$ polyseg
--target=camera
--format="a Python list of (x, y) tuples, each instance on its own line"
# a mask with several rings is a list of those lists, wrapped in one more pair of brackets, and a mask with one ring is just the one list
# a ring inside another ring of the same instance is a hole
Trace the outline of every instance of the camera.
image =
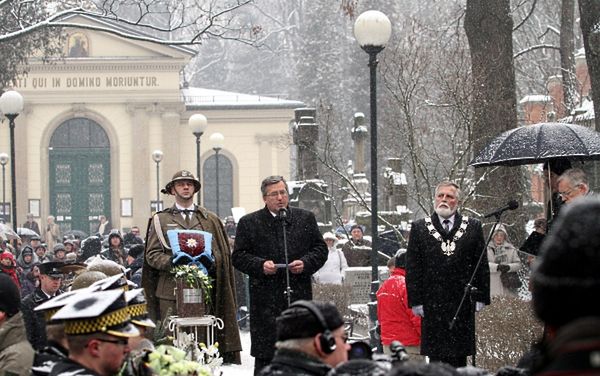
[(409, 358), (409, 357), (403, 345), (398, 341), (394, 341), (390, 344), (391, 356), (374, 353), (369, 344), (363, 341), (357, 341), (350, 344), (351, 348), (348, 352), (348, 360), (357, 359), (366, 359), (370, 360), (388, 362), (394, 365), (406, 362)]

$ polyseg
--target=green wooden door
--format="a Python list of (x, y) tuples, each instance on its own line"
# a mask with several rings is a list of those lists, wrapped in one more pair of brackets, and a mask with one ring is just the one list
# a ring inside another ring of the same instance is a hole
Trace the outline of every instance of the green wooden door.
[(76, 118), (63, 123), (52, 136), (49, 157), (50, 166), (49, 187), (50, 213), (56, 217), (56, 222), (60, 225), (62, 233), (71, 230), (79, 230), (89, 234), (96, 231), (99, 215), (104, 215), (110, 220), (111, 216), (110, 177), (110, 150), (105, 131), (96, 123), (86, 118)]

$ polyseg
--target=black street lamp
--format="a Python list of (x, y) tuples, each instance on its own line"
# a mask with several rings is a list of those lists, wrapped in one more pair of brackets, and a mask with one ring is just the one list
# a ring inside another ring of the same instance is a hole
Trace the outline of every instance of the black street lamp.
[(6, 191), (5, 186), (5, 174), (6, 164), (8, 163), (9, 159), (9, 158), (8, 154), (4, 153), (0, 153), (0, 163), (2, 166), (2, 215), (5, 216), (7, 214), (5, 210), (6, 208), (6, 202), (5, 195)]
[[(391, 35), (391, 24), (387, 16), (380, 11), (370, 10), (361, 14), (356, 20), (354, 26), (354, 35), (362, 49), (369, 54), (370, 82), (370, 111), (371, 133), (370, 148), (371, 170), (371, 227), (372, 239), (371, 262), (372, 270), (371, 301), (376, 302), (376, 293), (378, 288), (378, 267), (377, 262), (378, 256), (377, 252), (379, 248), (378, 229), (378, 189), (377, 140), (377, 111), (376, 82), (377, 54), (384, 49)], [(376, 322), (376, 303), (373, 303), (370, 309), (370, 315), (372, 322)], [(371, 337), (372, 341), (380, 346), (373, 333)]]
[(0, 97), (0, 110), (9, 120), (10, 136), (11, 154), (10, 158), (11, 166), (11, 185), (12, 217), (13, 229), (17, 234), (17, 216), (16, 193), (16, 177), (15, 154), (15, 139), (14, 135), (15, 123), (15, 118), (23, 111), (23, 96), (14, 90), (10, 90), (3, 93)]
[(210, 140), (212, 147), (215, 152), (215, 171), (216, 175), (215, 179), (216, 187), (216, 213), (220, 219), (219, 206), (219, 174), (219, 153), (223, 146), (224, 140), (224, 136), (220, 133), (214, 133), (210, 136)]
[[(188, 124), (196, 138), (196, 172), (198, 181), (202, 181), (201, 174), (200, 139), (207, 127), (207, 118), (202, 114), (194, 114), (188, 119)], [(201, 190), (199, 190), (197, 194), (197, 202), (198, 206), (201, 206)]]
[(157, 212), (161, 210), (162, 209), (160, 203), (160, 192), (159, 165), (163, 158), (163, 152), (160, 150), (154, 150), (152, 153), (152, 158), (156, 164), (156, 204), (155, 211)]

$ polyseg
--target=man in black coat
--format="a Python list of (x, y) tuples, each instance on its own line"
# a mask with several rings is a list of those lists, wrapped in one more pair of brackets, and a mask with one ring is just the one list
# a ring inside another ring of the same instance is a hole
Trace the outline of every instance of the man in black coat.
[(458, 308), (466, 286), (475, 269), (481, 254), (485, 250), (482, 226), (478, 220), (462, 216), (456, 211), (460, 200), (460, 187), (452, 182), (446, 181), (437, 185), (435, 193), (435, 213), (430, 217), (417, 221), (412, 225), (407, 252), (407, 269), (406, 279), (409, 304), (414, 313), (422, 317), (422, 331), (421, 354), (429, 356), (431, 361), (440, 361), (456, 367), (466, 366), (466, 357), (475, 354), (475, 312), (490, 303), (489, 282), (489, 267), (487, 262), (481, 262), (471, 285), (476, 288), (465, 301), (452, 328), (450, 324)]
[(21, 309), (23, 316), (27, 333), (27, 337), (32, 346), (36, 351), (40, 351), (47, 345), (46, 324), (45, 316), (43, 312), (34, 312), (34, 308), (45, 302), (53, 297), (62, 293), (60, 287), (64, 276), (62, 269), (65, 263), (53, 261), (39, 264), (40, 274), (40, 285), (35, 291), (24, 298), (21, 304)]
[[(237, 227), (234, 250), (232, 254), (232, 263), (235, 268), (249, 275), (250, 307), (251, 354), (255, 359), (255, 375), (273, 359), (276, 337), (275, 326), (276, 318), (288, 307), (287, 282), (288, 275), (291, 292), (289, 297), (291, 301), (312, 299), (311, 276), (325, 263), (328, 253), (327, 247), (319, 231), (314, 213), (303, 209), (288, 207), (288, 189), (284, 178), (280, 176), (270, 176), (262, 181), (261, 190), (266, 207), (241, 218)], [(285, 253), (283, 230), (284, 226), (287, 240), (287, 260)], [(280, 214), (285, 209), (285, 218)], [(286, 276), (286, 266), (289, 272)]]

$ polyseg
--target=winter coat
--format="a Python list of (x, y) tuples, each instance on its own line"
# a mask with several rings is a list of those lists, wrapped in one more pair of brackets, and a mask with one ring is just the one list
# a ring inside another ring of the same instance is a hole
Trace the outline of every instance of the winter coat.
[(369, 266), (370, 262), (371, 242), (363, 238), (357, 241), (356, 241), (351, 238), (342, 246), (342, 251), (344, 254), (347, 261), (349, 267), (360, 267)]
[(31, 271), (23, 277), (21, 281), (21, 297), (24, 298), (30, 294), (34, 292), (39, 285), (39, 278), (35, 277), (32, 271)]
[[(430, 232), (424, 219), (414, 222), (411, 229), (407, 253), (406, 279), (409, 305), (411, 307), (422, 305), (424, 310), (422, 321), (421, 354), (436, 358), (445, 357), (461, 357), (475, 354), (475, 325), (474, 308), (468, 298), (464, 301), (468, 304), (463, 304), (452, 329), (449, 326), (459, 306), (466, 286), (485, 247), (481, 223), (475, 219), (469, 218), (465, 232), (455, 243), (455, 248), (449, 256), (442, 252), (441, 243)], [(471, 285), (478, 289), (473, 294), (473, 302), (490, 303), (489, 288), (489, 263), (482, 262)], [(436, 213), (430, 217), (433, 226), (444, 242), (448, 241), (452, 242), (462, 223), (462, 217), (456, 212), (453, 227), (448, 235), (444, 230)]]
[(43, 348), (42, 350), (35, 353), (35, 355), (32, 369), (31, 370), (33, 376), (44, 376), (49, 375), (52, 368), (55, 364), (67, 358), (68, 358), (68, 350), (63, 347), (59, 344), (53, 341), (49, 341), (48, 346)]
[(22, 251), (16, 259), (17, 267), (21, 269), (19, 270), (20, 276), (20, 280), (22, 281), (27, 274), (32, 270), (34, 265), (39, 264), (39, 260), (38, 256), (34, 253), (32, 255), (32, 260), (28, 263), (25, 262), (23, 258), (23, 254)]
[[(24, 298), (21, 304), (21, 312), (22, 312), (28, 339), (34, 349), (38, 351), (47, 346), (46, 327), (46, 322), (44, 312), (40, 311), (35, 313), (34, 308), (50, 299), (39, 287), (32, 293)], [(58, 290), (55, 296), (63, 292)]]
[(126, 264), (124, 253), (122, 248), (108, 248), (103, 251), (99, 254), (104, 258), (113, 261), (122, 266), (125, 266)]
[(313, 277), (316, 283), (331, 284), (336, 284), (340, 285), (343, 283), (344, 275), (344, 271), (348, 268), (348, 264), (342, 251), (333, 247), (328, 249), (328, 255), (326, 263), (313, 275)]
[(142, 252), (128, 267), (130, 270), (130, 276), (131, 274), (130, 280), (135, 283), (137, 284), (135, 285), (141, 286), (142, 276), (142, 269), (144, 261), (143, 258), (143, 254)]
[(19, 289), (21, 289), (21, 286), (18, 274), (17, 275), (16, 267), (14, 266), (7, 267), (3, 265), (0, 265), (0, 273), (3, 273), (7, 275), (12, 279)]
[(521, 269), (522, 265), (516, 249), (512, 244), (505, 240), (501, 245), (496, 245), (492, 239), (487, 248), (487, 257), (489, 262), (490, 278), (490, 296), (507, 295), (513, 294), (513, 292), (503, 286), (500, 277), (502, 273), (498, 269), (498, 265), (508, 265), (510, 268), (509, 273), (515, 273)]
[(33, 363), (34, 355), (34, 351), (31, 346), (26, 337), (22, 314), (20, 312), (7, 319), (0, 327), (0, 374), (10, 373), (16, 375), (29, 375), (31, 367)]
[(171, 273), (172, 265), (171, 259), (172, 253), (169, 245), (164, 248), (155, 230), (154, 221), (159, 217), (160, 227), (168, 244), (167, 230), (176, 229), (189, 229), (207, 231), (212, 234), (212, 253), (215, 265), (216, 279), (213, 283), (213, 305), (212, 314), (224, 321), (224, 330), (217, 330), (216, 340), (219, 344), (219, 350), (227, 362), (240, 363), (239, 353), (242, 349), (236, 317), (237, 311), (235, 296), (234, 270), (231, 265), (231, 255), (228, 241), (221, 220), (213, 213), (201, 207), (197, 207), (191, 218), (189, 228), (175, 206), (173, 206), (156, 214), (150, 222), (142, 272), (142, 285), (145, 289), (149, 312), (154, 316), (158, 310), (158, 305), (160, 300), (174, 301), (175, 279)]
[(67, 375), (86, 376), (101, 376), (92, 370), (91, 370), (68, 358), (65, 358), (55, 364), (50, 373), (50, 376), (63, 376)]
[(60, 241), (61, 234), (59, 225), (56, 223), (51, 224), (53, 225), (47, 225), (45, 235), (45, 241), (49, 250), (53, 250), (54, 246), (55, 245), (61, 242)]
[(301, 376), (318, 376), (325, 375), (331, 370), (330, 366), (324, 363), (319, 359), (308, 354), (302, 352), (285, 349), (278, 349), (270, 365), (266, 366), (259, 374), (261, 376), (286, 376), (290, 375)]
[(42, 235), (42, 232), (41, 234), (40, 229), (38, 224), (35, 220), (30, 222), (28, 221), (23, 224), (22, 227), (30, 229), (37, 233), (38, 235)]
[(411, 309), (408, 305), (405, 277), (406, 272), (403, 268), (396, 267), (389, 278), (384, 282), (377, 292), (377, 313), (378, 319), (381, 325), (381, 338), (382, 344), (388, 346), (391, 342), (396, 340), (401, 342), (405, 346), (419, 346), (421, 342), (421, 318), (413, 313)]
[(264, 261), (271, 260), (276, 264), (286, 264), (282, 228), (285, 222), (288, 257), (288, 263), (298, 259), (304, 262), (304, 268), (301, 274), (289, 273), (291, 293), (291, 301), (302, 299), (312, 300), (311, 276), (322, 267), (327, 258), (327, 247), (319, 230), (313, 212), (293, 207), (288, 208), (289, 213), (285, 221), (273, 216), (265, 206), (264, 208), (242, 217), (238, 223), (232, 260), (234, 267), (249, 276), (250, 311), (251, 355), (258, 358), (271, 358), (274, 353), (274, 345), (276, 341), (275, 320), (288, 305), (286, 293), (286, 268), (281, 268), (273, 275), (265, 275), (263, 271)]

